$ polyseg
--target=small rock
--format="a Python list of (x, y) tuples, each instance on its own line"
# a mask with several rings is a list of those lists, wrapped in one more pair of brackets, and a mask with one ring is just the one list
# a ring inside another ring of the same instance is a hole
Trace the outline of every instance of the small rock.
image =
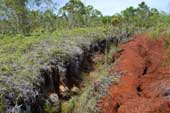
[(65, 92), (69, 90), (68, 87), (65, 87), (62, 85), (59, 86), (60, 92)]
[(71, 97), (71, 93), (69, 89), (67, 88), (69, 87), (63, 87), (65, 86), (61, 85), (58, 87), (60, 88), (60, 92), (61, 96), (65, 99), (69, 99)]
[(49, 95), (49, 99), (48, 106), (53, 113), (59, 113), (61, 111), (61, 107), (59, 98), (57, 94), (55, 93), (53, 93)]
[(80, 90), (78, 87), (74, 86), (73, 87), (71, 90), (73, 93), (73, 94), (77, 94), (81, 91)]

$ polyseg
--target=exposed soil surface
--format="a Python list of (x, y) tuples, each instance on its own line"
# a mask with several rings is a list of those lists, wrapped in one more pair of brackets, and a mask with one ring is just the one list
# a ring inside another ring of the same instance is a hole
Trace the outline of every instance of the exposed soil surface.
[(165, 55), (164, 41), (163, 38), (158, 39), (160, 40), (155, 40), (150, 38), (146, 35), (139, 35), (129, 42), (125, 44), (120, 45), (123, 50), (117, 62), (116, 66), (112, 69), (111, 73), (119, 73), (119, 72), (123, 73), (118, 84), (113, 84), (109, 89), (109, 95), (101, 99), (101, 102), (98, 103), (102, 113), (170, 113), (170, 67), (166, 66), (166, 67), (162, 65), (163, 61), (167, 58)]

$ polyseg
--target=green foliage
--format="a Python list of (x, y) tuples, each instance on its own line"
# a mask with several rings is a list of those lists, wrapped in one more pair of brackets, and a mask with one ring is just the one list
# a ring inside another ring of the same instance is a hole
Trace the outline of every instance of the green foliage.
[(69, 101), (65, 102), (62, 103), (62, 108), (61, 106), (62, 110), (62, 113), (68, 113), (72, 112), (75, 107), (76, 102), (77, 104), (78, 97), (72, 97)]
[(164, 39), (165, 55), (166, 57), (164, 60), (162, 64), (164, 66), (170, 66), (170, 58), (169, 60), (170, 56), (170, 31), (166, 31), (163, 33)]
[(79, 0), (69, 0), (69, 2), (64, 5), (66, 6), (63, 6), (63, 7), (59, 9), (59, 15), (61, 15), (61, 17), (65, 20), (66, 20), (67, 25), (72, 28), (77, 27), (89, 26), (93, 22), (97, 19), (102, 16), (101, 12), (93, 8), (94, 7), (90, 5), (86, 6)]
[(2, 99), (2, 95), (0, 93), (0, 113), (3, 113), (3, 104)]
[[(168, 30), (165, 31), (164, 30), (161, 34), (162, 37), (163, 35), (164, 41), (164, 46), (168, 52), (170, 48), (170, 31)], [(168, 53), (167, 51), (169, 57), (170, 54), (169, 51)]]
[(45, 113), (56, 113), (56, 106), (54, 107), (55, 106), (51, 106), (51, 103), (50, 105), (48, 101), (47, 100), (44, 107)]
[(106, 16), (102, 17), (102, 22), (106, 25), (110, 24), (112, 21), (112, 17), (110, 16)]
[(153, 35), (158, 35), (159, 29), (162, 30), (162, 28), (168, 28), (170, 19), (169, 20), (169, 15), (166, 14), (158, 11), (158, 10), (154, 8), (150, 8), (144, 3), (146, 2), (143, 2), (139, 4), (137, 8), (131, 7), (128, 8), (124, 10), (119, 14), (113, 16), (112, 19), (112, 24), (115, 29), (117, 27), (119, 29), (120, 33), (123, 32), (127, 32), (136, 33), (147, 32), (153, 30)]
[[(57, 30), (74, 28), (77, 27), (82, 27), (93, 26), (93, 27), (97, 26), (101, 26), (102, 24), (101, 18), (102, 16), (101, 12), (93, 8), (93, 6), (89, 5), (87, 6), (83, 4), (84, 3), (79, 0), (69, 0), (64, 6), (59, 9), (57, 9), (58, 4), (56, 4), (51, 0), (30, 0), (32, 1), (24, 0), (3, 0), (1, 1), (0, 10), (1, 8), (0, 15), (0, 34), (18, 34), (31, 35), (32, 33), (36, 33), (53, 32)], [(39, 7), (41, 7), (41, 4), (45, 5), (48, 8), (43, 8), (44, 11), (38, 10), (32, 10), (28, 7), (34, 6)]]
[(120, 15), (117, 15), (113, 16), (111, 21), (113, 26), (117, 26), (120, 25), (121, 21), (121, 17), (122, 18)]
[[(39, 34), (46, 32), (46, 33), (50, 32), (54, 32), (57, 30), (66, 29), (70, 29), (80, 27), (93, 27), (106, 25), (108, 26), (113, 25), (114, 29), (113, 31), (120, 33), (125, 32), (131, 32), (133, 33), (144, 32), (151, 28), (155, 26), (155, 24), (161, 23), (165, 24), (165, 21), (168, 27), (169, 25), (169, 19), (170, 20), (167, 14), (158, 11), (157, 9), (153, 8), (149, 8), (145, 3), (145, 2), (140, 3), (137, 8), (131, 7), (128, 8), (124, 10), (119, 14), (117, 14), (113, 16), (103, 16), (101, 12), (98, 10), (94, 9), (94, 7), (90, 5), (86, 5), (80, 0), (69, 0), (64, 6), (59, 9), (57, 9), (58, 5), (56, 4), (51, 0), (32, 0), (32, 2), (31, 2), (27, 0), (2, 0), (0, 6), (1, 11), (0, 12), (0, 33), (1, 35), (8, 34), (18, 34), (18, 33), (26, 35), (30, 35), (33, 33), (38, 35)], [(29, 6), (30, 7), (36, 5), (34, 6), (40, 7), (42, 3), (43, 4), (48, 7), (43, 10), (45, 11), (37, 10), (30, 10)]]
[(150, 31), (149, 33), (152, 39), (158, 39), (160, 36), (160, 29), (158, 28), (155, 29)]

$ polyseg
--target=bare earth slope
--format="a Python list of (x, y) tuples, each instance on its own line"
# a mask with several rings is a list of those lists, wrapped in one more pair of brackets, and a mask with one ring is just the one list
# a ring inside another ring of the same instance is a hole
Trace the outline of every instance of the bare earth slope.
[(121, 45), (121, 46), (123, 50), (116, 65), (112, 71), (110, 72), (115, 73), (123, 73), (118, 84), (113, 84), (109, 89), (109, 95), (105, 97), (102, 98), (100, 103), (99, 104), (102, 113), (170, 113), (170, 68), (167, 66), (163, 66), (162, 64), (167, 58), (165, 55), (164, 38), (160, 38), (159, 40), (154, 40), (150, 38), (149, 39), (147, 35), (138, 35), (131, 41), (125, 44)]

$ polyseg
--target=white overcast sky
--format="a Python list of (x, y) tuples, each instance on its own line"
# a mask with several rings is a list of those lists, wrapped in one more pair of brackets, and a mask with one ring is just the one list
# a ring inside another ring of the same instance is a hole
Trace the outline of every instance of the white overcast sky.
[[(105, 15), (112, 15), (116, 13), (118, 13), (122, 10), (128, 8), (126, 7), (132, 6), (136, 7), (137, 5), (143, 1), (150, 7), (152, 8), (156, 8), (161, 11), (170, 12), (170, 0), (81, 0), (87, 5), (93, 5), (94, 7), (95, 8), (99, 10)], [(61, 6), (67, 2), (69, 0), (53, 0), (59, 3), (57, 4), (61, 4), (59, 5)]]

